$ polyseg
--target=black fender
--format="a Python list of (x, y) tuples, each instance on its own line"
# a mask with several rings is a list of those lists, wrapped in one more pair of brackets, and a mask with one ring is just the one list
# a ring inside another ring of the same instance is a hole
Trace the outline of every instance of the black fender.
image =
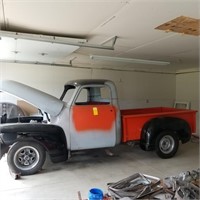
[(35, 123), (14, 123), (12, 124), (1, 124), (0, 127), (0, 141), (1, 145), (2, 153), (6, 153), (6, 150), (8, 150), (8, 147), (18, 141), (32, 141), (36, 141), (42, 145), (43, 145), (46, 150), (49, 154), (52, 161), (53, 162), (57, 162), (66, 160), (67, 158), (68, 153), (67, 148), (67, 143), (66, 139), (65, 134), (62, 128), (56, 125), (49, 124)]
[(171, 117), (162, 117), (158, 118), (154, 118), (144, 124), (141, 134), (140, 145), (143, 150), (154, 150), (155, 148), (155, 142), (156, 138), (161, 132), (166, 131), (170, 131), (177, 135), (179, 140), (181, 140), (182, 143), (185, 143), (189, 141), (191, 137), (191, 129), (188, 123), (184, 120), (179, 118)]

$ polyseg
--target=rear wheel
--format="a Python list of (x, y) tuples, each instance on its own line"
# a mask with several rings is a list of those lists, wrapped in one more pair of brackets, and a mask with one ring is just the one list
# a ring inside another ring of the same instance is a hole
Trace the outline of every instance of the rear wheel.
[(44, 147), (39, 144), (35, 142), (31, 141), (18, 141), (20, 142), (16, 142), (15, 144), (11, 146), (8, 152), (7, 159), (8, 164), (11, 171), (15, 173), (19, 173), (22, 175), (29, 175), (37, 173), (42, 167), (45, 161), (46, 157), (46, 153)]
[(157, 136), (155, 146), (156, 152), (158, 156), (165, 159), (173, 157), (176, 153), (178, 149), (179, 145), (179, 140), (176, 134), (177, 133), (175, 133), (168, 131), (163, 131)]

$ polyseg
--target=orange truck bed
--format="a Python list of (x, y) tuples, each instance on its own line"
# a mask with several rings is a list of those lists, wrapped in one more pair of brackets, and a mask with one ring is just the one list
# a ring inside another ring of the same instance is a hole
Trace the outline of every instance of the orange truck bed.
[(174, 117), (178, 118), (183, 119), (188, 122), (191, 128), (193, 134), (196, 130), (196, 112), (198, 111), (192, 110), (180, 109), (164, 107), (155, 107), (153, 108), (132, 109), (128, 110), (121, 110), (122, 130), (122, 142), (126, 142), (134, 140), (140, 140), (140, 137), (142, 129), (145, 123), (150, 120), (154, 118), (163, 117)]

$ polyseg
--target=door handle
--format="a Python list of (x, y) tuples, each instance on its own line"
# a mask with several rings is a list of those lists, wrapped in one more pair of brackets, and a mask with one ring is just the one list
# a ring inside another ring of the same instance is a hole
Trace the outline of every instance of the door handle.
[(98, 110), (98, 108), (97, 107), (93, 107), (93, 114), (94, 116), (98, 116), (99, 115)]

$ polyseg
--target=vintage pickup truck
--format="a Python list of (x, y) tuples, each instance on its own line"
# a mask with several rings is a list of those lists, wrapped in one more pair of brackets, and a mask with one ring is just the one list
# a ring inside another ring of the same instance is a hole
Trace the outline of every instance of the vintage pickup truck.
[(175, 155), (179, 146), (179, 141), (185, 143), (189, 141), (192, 133), (195, 132), (196, 120), (196, 111), (163, 107), (139, 109), (120, 110), (118, 104), (118, 100), (116, 88), (113, 82), (108, 80), (78, 80), (70, 81), (64, 86), (64, 90), (60, 99), (21, 83), (9, 80), (5, 80), (1, 82), (0, 91), (6, 92), (19, 97), (40, 109), (47, 114), (47, 122), (35, 117), (19, 117), (15, 119), (4, 119), (4, 122), (0, 124), (0, 149), (1, 157), (7, 152), (7, 161), (10, 169), (14, 172), (24, 175), (29, 175), (38, 172), (42, 167), (46, 158), (46, 153), (48, 153), (53, 163), (67, 160), (71, 156), (70, 152), (80, 150), (88, 149), (113, 147), (119, 144), (134, 141), (138, 141), (143, 150), (155, 150), (158, 155), (162, 158), (169, 158)]

